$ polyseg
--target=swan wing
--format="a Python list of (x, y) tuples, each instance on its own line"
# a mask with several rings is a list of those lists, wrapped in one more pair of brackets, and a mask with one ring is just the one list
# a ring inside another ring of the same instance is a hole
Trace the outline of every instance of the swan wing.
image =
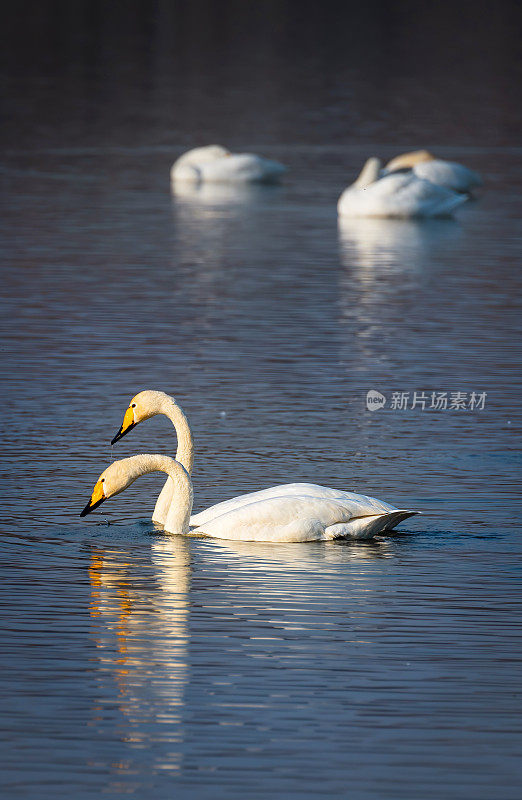
[(259, 500), (237, 508), (211, 520), (197, 528), (197, 532), (218, 538), (235, 540), (283, 542), (319, 540), (323, 538), (326, 527), (341, 522), (348, 522), (353, 514), (338, 501), (311, 497), (291, 495)]
[(277, 180), (286, 169), (277, 162), (262, 158), (253, 154), (233, 154), (225, 158), (201, 165), (202, 180), (212, 182), (269, 182)]
[(368, 539), (382, 531), (389, 530), (413, 512), (398, 510), (377, 514), (374, 507), (372, 513), (368, 514), (367, 497), (356, 495), (357, 500), (342, 498), (337, 499), (302, 495), (286, 495), (256, 501), (227, 512), (198, 527), (195, 532), (221, 539), (272, 542), (276, 543), (330, 540), (336, 538), (347, 538)]
[(458, 192), (466, 192), (482, 184), (481, 177), (475, 172), (465, 166), (460, 164), (439, 159), (418, 163), (413, 168), (414, 173), (419, 177), (446, 188)]
[(199, 526), (219, 516), (252, 503), (283, 496), (307, 496), (326, 499), (343, 499), (358, 503), (360, 507), (364, 506), (367, 514), (385, 513), (396, 509), (389, 504), (371, 497), (309, 483), (293, 483), (280, 485), (238, 496), (214, 505), (192, 516), (190, 522), (191, 526)]

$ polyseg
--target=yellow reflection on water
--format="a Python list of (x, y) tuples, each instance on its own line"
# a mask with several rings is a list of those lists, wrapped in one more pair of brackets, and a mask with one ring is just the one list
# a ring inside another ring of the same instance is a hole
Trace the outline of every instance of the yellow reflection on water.
[[(91, 588), (90, 614), (94, 624), (100, 678), (109, 672), (117, 687), (118, 708), (126, 722), (120, 738), (132, 744), (150, 740), (152, 724), (155, 736), (170, 742), (182, 742), (182, 719), (183, 697), (188, 677), (188, 598), (190, 575), (190, 554), (187, 540), (182, 537), (160, 537), (152, 542), (149, 565), (142, 562), (143, 550), (139, 550), (139, 558), (131, 551), (92, 549), (89, 573)], [(100, 697), (94, 708), (93, 723), (99, 726), (111, 713), (112, 697), (107, 698), (107, 681), (100, 680)], [(182, 755), (177, 751), (167, 765), (163, 757), (162, 768), (177, 769)]]

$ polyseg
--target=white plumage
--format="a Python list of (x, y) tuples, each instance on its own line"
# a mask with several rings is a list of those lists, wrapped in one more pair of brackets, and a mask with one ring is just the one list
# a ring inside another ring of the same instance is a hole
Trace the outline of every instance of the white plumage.
[[(279, 543), (330, 540), (340, 538), (369, 539), (379, 533), (389, 529), (416, 512), (396, 509), (375, 499), (346, 492), (346, 497), (331, 498), (299, 494), (269, 497), (242, 504), (195, 527), (192, 532), (222, 539)], [(164, 526), (165, 533), (184, 534), (189, 533), (189, 521), (193, 498), (193, 490), (189, 474), (181, 464), (168, 456), (142, 454), (114, 462), (104, 471), (96, 483), (90, 499), (80, 516), (85, 516), (107, 499), (115, 496), (126, 489), (141, 475), (160, 470), (168, 475), (173, 487), (172, 500)], [(392, 510), (378, 512), (383, 508)]]
[(272, 183), (278, 181), (285, 171), (285, 166), (275, 161), (263, 158), (254, 154), (244, 153), (234, 154), (219, 145), (211, 145), (204, 147), (196, 148), (182, 155), (174, 164), (171, 169), (171, 179), (174, 185), (178, 182), (201, 183)]
[(366, 539), (393, 526), (415, 512), (398, 510), (377, 514), (368, 514), (368, 508), (380, 502), (361, 495), (352, 494), (352, 499), (347, 499), (295, 494), (286, 494), (282, 496), (273, 496), (240, 505), (196, 527), (195, 532), (222, 539), (250, 541), (293, 542), (328, 540), (343, 538)]
[(418, 150), (400, 155), (391, 160), (384, 169), (385, 175), (401, 169), (411, 169), (417, 177), (428, 180), (437, 185), (456, 192), (469, 192), (482, 184), (481, 176), (464, 165), (454, 162), (436, 158), (428, 150)]
[[(107, 470), (105, 476), (118, 483), (119, 488), (111, 490), (112, 495), (125, 488), (130, 471), (138, 469), (149, 471), (156, 469), (167, 473), (168, 479), (156, 504), (153, 519), (171, 533), (187, 532), (189, 519), (194, 532), (218, 538), (249, 541), (290, 542), (350, 538), (365, 539), (392, 528), (414, 512), (400, 509), (372, 497), (309, 483), (285, 484), (245, 494), (217, 504), (190, 517), (192, 505), (192, 490), (189, 478), (193, 462), (193, 442), (187, 418), (174, 399), (162, 392), (146, 390), (133, 397), (125, 414), (123, 423), (113, 442), (117, 440), (138, 423), (157, 414), (163, 414), (171, 420), (178, 434), (177, 461), (168, 457), (142, 456), (115, 462), (120, 467)], [(187, 524), (183, 531), (177, 529), (179, 519), (186, 519)], [(190, 509), (187, 504), (190, 496)]]
[(469, 192), (482, 184), (481, 177), (475, 172), (463, 165), (458, 163), (437, 159), (422, 162), (414, 166), (413, 172), (417, 177), (422, 178), (438, 185), (457, 192)]
[(280, 497), (290, 496), (309, 497), (317, 499), (336, 500), (355, 503), (361, 514), (369, 515), (386, 513), (397, 510), (388, 503), (362, 495), (309, 483), (294, 483), (279, 485), (238, 496), (214, 505), (197, 514), (191, 516), (191, 526), (202, 526), (213, 519), (251, 504)]
[(377, 158), (371, 158), (366, 163), (357, 181), (346, 189), (341, 195), (338, 202), (338, 212), (340, 216), (418, 218), (450, 216), (455, 208), (465, 202), (465, 197), (417, 176), (413, 171), (393, 173), (381, 177), (381, 163)]

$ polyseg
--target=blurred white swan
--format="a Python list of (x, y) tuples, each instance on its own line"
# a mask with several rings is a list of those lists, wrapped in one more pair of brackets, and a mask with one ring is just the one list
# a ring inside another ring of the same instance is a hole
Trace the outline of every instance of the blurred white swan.
[[(256, 503), (257, 504), (277, 498), (278, 501), (286, 497), (293, 498), (314, 498), (318, 501), (346, 501), (355, 513), (359, 503), (361, 508), (360, 517), (365, 518), (364, 522), (351, 521), (349, 528), (355, 533), (365, 530), (370, 521), (369, 516), (385, 516), (390, 515), (388, 520), (372, 523), (372, 530), (377, 526), (381, 530), (393, 528), (400, 520), (394, 516), (398, 510), (390, 504), (362, 495), (309, 483), (293, 483), (280, 485), (238, 496), (214, 505), (190, 517), (190, 525), (196, 527), (207, 526), (212, 521)], [(176, 458), (190, 475), (192, 470), (194, 450), (192, 437), (187, 418), (175, 400), (164, 392), (151, 390), (145, 390), (133, 397), (125, 413), (122, 425), (111, 443), (115, 443), (140, 422), (158, 414), (166, 415), (174, 425), (178, 439)], [(175, 488), (173, 481), (169, 477), (156, 503), (152, 519), (167, 529), (169, 511), (174, 502)], [(246, 524), (244, 519), (234, 518), (234, 524)], [(218, 536), (221, 538), (246, 538), (244, 537)], [(231, 517), (225, 521), (225, 527), (231, 523)], [(413, 512), (407, 512), (405, 516), (410, 516)], [(352, 535), (347, 532), (338, 535)], [(205, 527), (204, 533), (210, 533)]]
[[(193, 532), (216, 538), (247, 541), (283, 542), (323, 541), (341, 538), (368, 539), (385, 530), (389, 530), (406, 518), (416, 513), (405, 509), (397, 509), (374, 498), (348, 493), (337, 492), (337, 497), (320, 497), (297, 493), (290, 495), (263, 498), (263, 492), (256, 492), (249, 503), (227, 510), (221, 509), (221, 514), (197, 526)], [(80, 516), (85, 516), (106, 500), (122, 492), (142, 475), (157, 471), (165, 472), (173, 481), (174, 491), (164, 528), (168, 534), (188, 534), (190, 529), (189, 523), (193, 499), (193, 490), (189, 474), (181, 464), (170, 457), (156, 454), (141, 454), (114, 462), (102, 473), (96, 483), (89, 501)], [(330, 490), (333, 496), (336, 490)]]
[(470, 192), (475, 188), (482, 185), (482, 180), (480, 175), (463, 165), (458, 163), (436, 158), (428, 150), (420, 150), (403, 154), (392, 159), (384, 168), (384, 174), (390, 174), (397, 170), (411, 169), (416, 176), (430, 181), (440, 186), (456, 192)]
[(270, 183), (278, 181), (282, 175), (286, 171), (284, 166), (278, 162), (247, 153), (234, 154), (223, 147), (216, 144), (203, 147), (198, 147), (183, 154), (173, 165), (171, 169), (171, 180), (175, 186), (178, 182), (203, 183), (207, 182), (218, 183)]
[(417, 176), (413, 171), (390, 173), (381, 178), (381, 161), (376, 158), (370, 158), (366, 162), (358, 179), (341, 194), (337, 207), (339, 216), (362, 217), (379, 217), (420, 218), (449, 216), (455, 208), (465, 202), (465, 197)]

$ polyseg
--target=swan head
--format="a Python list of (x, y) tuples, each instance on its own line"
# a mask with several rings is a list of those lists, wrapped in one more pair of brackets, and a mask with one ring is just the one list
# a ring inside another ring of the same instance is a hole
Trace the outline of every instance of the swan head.
[(146, 390), (139, 393), (132, 398), (128, 407), (124, 415), (122, 425), (110, 443), (114, 444), (139, 423), (161, 412), (162, 407), (166, 400), (172, 402), (172, 398), (160, 391)]
[(113, 462), (99, 477), (95, 485), (88, 503), (80, 514), (81, 517), (85, 516), (101, 505), (105, 500), (114, 496), (123, 491), (135, 481), (141, 472), (136, 471), (134, 462), (137, 457), (133, 457)]

